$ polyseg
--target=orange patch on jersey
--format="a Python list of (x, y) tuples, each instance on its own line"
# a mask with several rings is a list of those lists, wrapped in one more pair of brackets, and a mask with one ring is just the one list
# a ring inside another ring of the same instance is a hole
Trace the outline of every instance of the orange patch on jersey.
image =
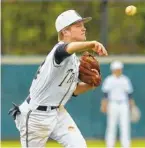
[(68, 129), (70, 131), (75, 131), (75, 127), (71, 126), (69, 126)]

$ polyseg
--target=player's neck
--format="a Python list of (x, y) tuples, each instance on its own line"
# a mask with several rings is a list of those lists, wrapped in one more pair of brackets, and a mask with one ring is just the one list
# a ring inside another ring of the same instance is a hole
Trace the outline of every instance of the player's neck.
[(118, 78), (123, 74), (112, 74), (116, 77)]
[(63, 38), (61, 41), (65, 43), (77, 42), (77, 41), (70, 38)]

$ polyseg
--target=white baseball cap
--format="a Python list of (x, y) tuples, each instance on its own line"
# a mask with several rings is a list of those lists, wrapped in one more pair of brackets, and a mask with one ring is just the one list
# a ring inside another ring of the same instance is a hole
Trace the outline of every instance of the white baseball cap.
[(55, 25), (57, 32), (59, 32), (66, 27), (74, 23), (79, 21), (83, 21), (85, 23), (91, 20), (93, 18), (89, 17), (83, 18), (74, 10), (68, 10), (64, 12), (59, 15), (56, 20)]
[(118, 69), (123, 69), (124, 66), (122, 62), (118, 61), (113, 61), (110, 66), (110, 68), (112, 71)]

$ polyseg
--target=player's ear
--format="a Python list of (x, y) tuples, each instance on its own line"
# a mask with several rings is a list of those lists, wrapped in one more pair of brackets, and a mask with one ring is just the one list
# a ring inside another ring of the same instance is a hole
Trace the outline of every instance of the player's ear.
[(62, 30), (63, 35), (67, 35), (69, 32), (68, 28), (66, 28)]

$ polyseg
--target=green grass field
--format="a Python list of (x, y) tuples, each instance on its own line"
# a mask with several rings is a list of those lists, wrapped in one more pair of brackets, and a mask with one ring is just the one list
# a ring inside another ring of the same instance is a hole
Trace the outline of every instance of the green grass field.
[[(88, 148), (90, 147), (91, 148), (91, 147), (95, 148), (100, 147), (105, 147), (105, 142), (102, 140), (87, 140), (87, 142)], [(20, 148), (20, 142), (18, 141), (2, 141), (1, 143), (1, 147), (4, 148), (8, 148), (15, 147)], [(145, 139), (140, 140), (136, 139), (138, 140), (132, 140), (132, 147), (138, 148), (139, 147), (143, 147), (145, 148)], [(47, 148), (50, 147), (48, 148), (52, 147), (51, 148), (57, 147), (61, 148), (61, 145), (60, 145), (53, 141), (48, 141), (47, 146)], [(116, 147), (120, 147), (120, 143), (118, 142), (117, 141)]]

